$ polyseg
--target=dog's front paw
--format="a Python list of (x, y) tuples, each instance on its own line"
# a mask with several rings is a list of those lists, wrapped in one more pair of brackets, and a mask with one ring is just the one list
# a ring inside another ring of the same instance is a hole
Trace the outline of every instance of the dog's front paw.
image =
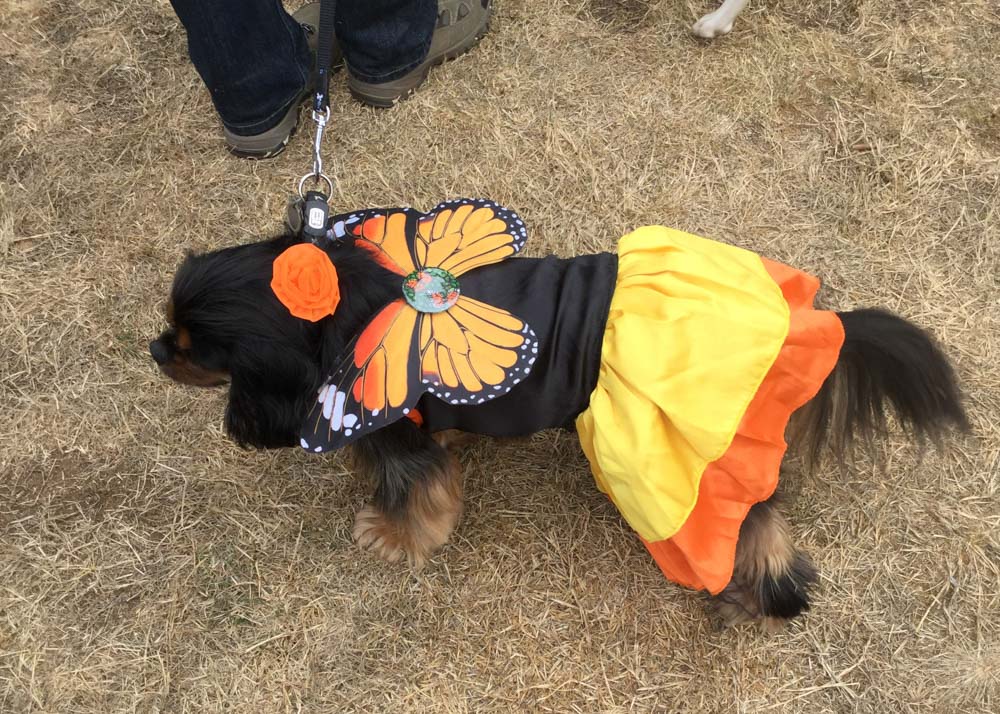
[(703, 38), (712, 39), (727, 34), (732, 30), (733, 24), (733, 19), (729, 13), (724, 13), (719, 9), (704, 16), (695, 23), (692, 28), (692, 32), (696, 35)]
[(395, 517), (388, 516), (373, 505), (367, 505), (357, 512), (352, 535), (356, 543), (384, 561), (395, 563), (405, 560), (414, 568), (421, 568), (433, 553), (445, 543), (456, 524), (461, 511), (461, 502), (449, 502), (442, 497), (434, 498), (442, 488), (432, 488), (428, 498), (416, 499), (419, 505), (410, 508)]
[(422, 565), (426, 558), (425, 554), (408, 552), (404, 544), (404, 539), (397, 524), (392, 523), (383, 513), (371, 505), (365, 505), (356, 515), (352, 535), (355, 542), (361, 547), (368, 550), (381, 559), (391, 563), (401, 562), (405, 557), (415, 566)]

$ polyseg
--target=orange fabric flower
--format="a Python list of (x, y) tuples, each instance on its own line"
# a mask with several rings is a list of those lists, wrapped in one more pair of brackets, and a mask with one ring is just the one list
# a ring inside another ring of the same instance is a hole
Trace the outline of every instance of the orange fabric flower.
[(301, 243), (288, 248), (274, 260), (271, 289), (293, 316), (314, 322), (334, 313), (340, 298), (337, 272), (331, 260), (323, 250), (310, 243)]

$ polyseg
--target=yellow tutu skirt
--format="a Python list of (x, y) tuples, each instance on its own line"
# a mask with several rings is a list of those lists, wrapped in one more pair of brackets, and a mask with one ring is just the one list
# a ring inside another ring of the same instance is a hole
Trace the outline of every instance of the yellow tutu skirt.
[(603, 341), (600, 373), (587, 410), (576, 419), (579, 435), (599, 488), (608, 495), (643, 540), (666, 577), (686, 586), (718, 593), (731, 579), (738, 531), (751, 506), (770, 497), (777, 485), (780, 463), (786, 448), (783, 435), (790, 414), (815, 395), (836, 363), (843, 340), (843, 328), (835, 313), (814, 310), (811, 305), (820, 281), (804, 273), (767, 260), (751, 252), (656, 225), (637, 230), (620, 240), (618, 275)]

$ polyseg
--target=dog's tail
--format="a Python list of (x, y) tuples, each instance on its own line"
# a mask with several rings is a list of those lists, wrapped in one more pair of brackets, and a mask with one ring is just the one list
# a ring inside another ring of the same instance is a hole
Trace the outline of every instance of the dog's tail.
[(939, 442), (949, 427), (968, 431), (969, 425), (963, 409), (954, 371), (946, 357), (930, 335), (907, 320), (882, 310), (864, 309), (838, 313), (845, 331), (845, 339), (837, 364), (815, 397), (796, 414), (796, 439), (811, 462), (815, 463), (822, 448), (829, 444), (838, 460), (848, 459), (852, 444), (858, 440), (868, 442), (886, 432), (889, 408), (900, 426), (917, 440)]

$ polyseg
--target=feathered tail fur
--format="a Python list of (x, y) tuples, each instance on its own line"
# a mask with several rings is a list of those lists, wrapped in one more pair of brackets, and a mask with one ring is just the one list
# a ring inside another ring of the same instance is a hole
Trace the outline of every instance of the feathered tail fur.
[(917, 440), (939, 442), (949, 428), (969, 430), (954, 372), (947, 358), (930, 335), (909, 321), (882, 310), (863, 309), (838, 313), (844, 327), (845, 340), (836, 366), (816, 396), (795, 415), (794, 440), (813, 464), (825, 446), (829, 446), (838, 460), (849, 459), (852, 445), (857, 441), (869, 442), (886, 434), (890, 412), (904, 430)]

